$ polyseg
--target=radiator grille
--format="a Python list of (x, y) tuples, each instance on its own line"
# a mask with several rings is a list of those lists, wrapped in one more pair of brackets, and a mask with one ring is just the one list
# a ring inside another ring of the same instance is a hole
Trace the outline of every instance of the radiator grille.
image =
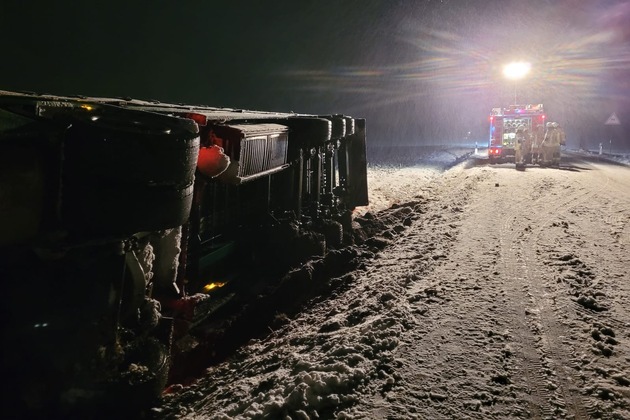
[(288, 141), (288, 137), (287, 133), (273, 134), (246, 138), (241, 140), (240, 161), (238, 177), (247, 177), (262, 172), (279, 167), (286, 163)]

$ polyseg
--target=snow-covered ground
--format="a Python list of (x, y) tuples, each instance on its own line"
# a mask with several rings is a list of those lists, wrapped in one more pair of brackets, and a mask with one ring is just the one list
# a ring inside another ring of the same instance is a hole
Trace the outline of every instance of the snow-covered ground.
[[(630, 167), (583, 159), (574, 155), (565, 158), (560, 169), (533, 167), (517, 172), (512, 164), (489, 165), (479, 155), (445, 170), (465, 153), (438, 150), (431, 158), (432, 166), (371, 164), (368, 171), (371, 205), (357, 212), (356, 225), (364, 228), (377, 220), (387, 224), (377, 236), (359, 246), (364, 260), (358, 269), (328, 281), (333, 285), (327, 294), (315, 299), (263, 338), (250, 341), (225, 362), (208, 369), (204, 376), (190, 386), (175, 386), (151, 412), (156, 419), (313, 419), (318, 418), (395, 419), (550, 418), (630, 418)], [(305, 281), (317, 281), (308, 275), (312, 266), (305, 264)]]
[(616, 162), (621, 164), (630, 166), (630, 152), (618, 153), (604, 153), (602, 150), (602, 154), (599, 154), (599, 151), (586, 150), (580, 149), (581, 150), (573, 149), (567, 149), (566, 151), (572, 154), (576, 154), (587, 157), (596, 157), (596, 158), (608, 161)]

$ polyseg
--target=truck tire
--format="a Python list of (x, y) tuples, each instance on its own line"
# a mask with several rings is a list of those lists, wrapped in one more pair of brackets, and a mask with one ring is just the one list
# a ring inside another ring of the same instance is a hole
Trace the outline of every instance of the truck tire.
[(129, 185), (109, 183), (105, 184), (79, 183), (68, 183), (63, 186), (62, 201), (62, 222), (69, 231), (84, 234), (130, 234), (143, 231), (150, 231), (167, 229), (182, 225), (187, 221), (191, 209), (193, 196), (193, 183), (183, 188), (175, 187), (152, 187), (144, 185)]
[(291, 252), (291, 258), (290, 256), (291, 265), (297, 265), (317, 256), (324, 256), (326, 252), (326, 241), (324, 235), (316, 232), (304, 232), (294, 239), (294, 246)]
[(289, 127), (289, 144), (291, 148), (291, 142), (297, 142), (298, 147), (315, 147), (320, 146), (331, 140), (332, 124), (329, 120), (323, 118), (309, 117), (301, 117), (292, 117), (287, 119), (286, 123)]
[[(123, 359), (118, 366), (112, 366), (109, 379), (105, 379), (95, 376), (93, 382), (86, 381), (73, 384), (73, 390), (79, 392), (80, 397), (71, 402), (61, 402), (58, 407), (56, 415), (62, 418), (93, 418), (97, 412), (97, 418), (115, 418), (124, 417), (139, 418), (140, 414), (156, 402), (167, 383), (170, 363), (169, 349), (157, 339), (150, 337), (135, 340), (122, 346)], [(97, 370), (96, 374), (102, 374), (101, 370)], [(66, 394), (69, 390), (63, 390), (62, 394)]]
[(340, 247), (343, 243), (343, 228), (342, 224), (336, 221), (332, 220), (324, 220), (319, 230), (324, 236), (326, 243), (326, 247), (329, 249), (335, 249)]
[(355, 132), (355, 122), (353, 118), (349, 117), (344, 117), (346, 121), (346, 131), (345, 135), (348, 136), (350, 136), (354, 134)]
[(331, 123), (331, 140), (337, 140), (342, 138), (347, 135), (346, 130), (346, 120), (343, 116), (333, 115), (319, 117), (329, 120)]
[(64, 178), (87, 178), (112, 181), (118, 183), (184, 186), (193, 182), (199, 151), (199, 138), (192, 133), (174, 129), (170, 133), (146, 134), (109, 128), (92, 127), (86, 124), (78, 123), (68, 129), (64, 141)]
[(154, 403), (166, 386), (168, 379), (170, 359), (169, 354), (171, 349), (153, 337), (146, 337), (134, 341), (125, 348), (125, 356), (124, 365), (129, 366), (137, 365), (147, 367), (147, 372), (143, 374), (136, 374), (131, 369), (121, 372), (117, 378), (108, 385), (104, 401), (106, 409), (111, 407), (115, 413), (124, 410), (124, 414), (129, 414), (129, 407), (133, 411), (144, 410)]

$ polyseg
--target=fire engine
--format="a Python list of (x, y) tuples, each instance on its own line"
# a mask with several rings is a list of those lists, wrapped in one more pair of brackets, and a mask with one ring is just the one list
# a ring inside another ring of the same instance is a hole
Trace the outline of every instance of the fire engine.
[(530, 135), (531, 141), (531, 149), (525, 151), (525, 162), (530, 163), (538, 163), (540, 159), (540, 152), (541, 144), (544, 138), (546, 117), (544, 110), (543, 104), (529, 104), (525, 105), (511, 105), (506, 108), (493, 108), (490, 117), (490, 127), (489, 134), (488, 155), (491, 163), (501, 162), (514, 159), (515, 155), (516, 135), (516, 131), (519, 126), (523, 125)]

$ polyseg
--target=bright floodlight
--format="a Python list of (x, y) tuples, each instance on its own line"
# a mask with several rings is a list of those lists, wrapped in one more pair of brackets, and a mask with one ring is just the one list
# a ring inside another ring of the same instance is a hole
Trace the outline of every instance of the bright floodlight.
[(523, 78), (531, 69), (531, 64), (527, 62), (513, 62), (504, 66), (503, 71), (504, 76), (509, 79), (516, 80)]

